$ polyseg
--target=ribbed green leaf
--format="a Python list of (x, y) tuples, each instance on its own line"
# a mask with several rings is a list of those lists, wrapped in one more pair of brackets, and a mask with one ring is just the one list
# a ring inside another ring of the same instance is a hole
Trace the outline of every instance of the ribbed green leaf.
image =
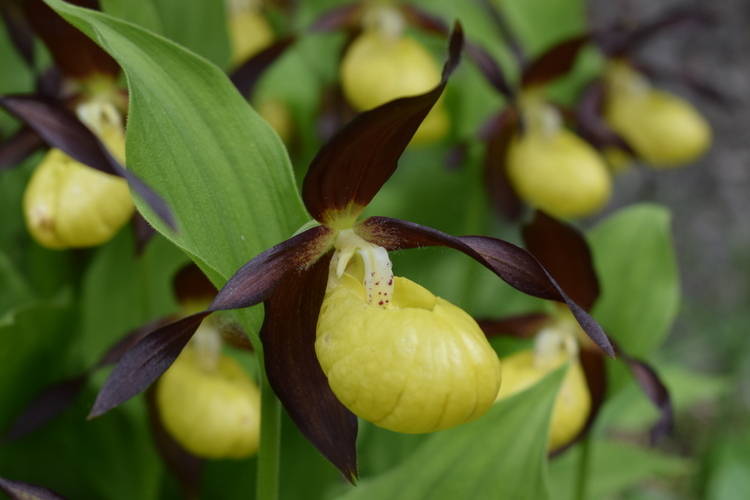
[(230, 62), (230, 43), (227, 31), (227, 19), (224, 2), (215, 0), (192, 0), (187, 2), (182, 0), (152, 0), (160, 19), (164, 35), (170, 39), (206, 58), (223, 68)]
[(235, 90), (225, 75), (216, 67), (192, 53), (139, 27), (100, 13), (79, 8), (57, 0), (49, 0), (52, 7), (109, 51), (123, 67), (127, 77), (130, 94), (127, 139), (127, 165), (166, 199), (175, 213), (180, 231), (176, 236), (141, 203), (136, 203), (149, 222), (195, 259), (215, 284), (221, 285), (245, 262), (261, 251), (289, 237), (307, 218), (297, 191), (286, 151), (280, 139)]
[(673, 322), (678, 309), (680, 293), (678, 272), (670, 234), (670, 215), (666, 209), (655, 205), (643, 204), (625, 209), (615, 214), (588, 233), (596, 268), (601, 281), (601, 295), (592, 314), (602, 326), (631, 356), (646, 357), (661, 341)]
[(546, 500), (549, 496), (546, 474), (546, 460), (548, 428), (552, 406), (567, 366), (559, 369), (526, 391), (498, 403), (480, 420), (432, 435), (403, 463), (389, 472), (370, 481), (364, 479), (358, 486), (341, 496), (339, 500), (414, 500), (427, 499), (432, 500), (466, 498), (490, 498), (522, 500)]
[[(589, 455), (587, 494), (584, 500), (596, 500), (606, 498), (615, 498), (616, 493), (648, 479), (670, 478), (690, 472), (690, 462), (685, 458), (666, 455), (654, 450), (639, 448), (632, 445), (610, 441), (595, 441)], [(550, 463), (550, 481), (553, 500), (581, 500), (575, 493), (580, 461), (580, 446)]]

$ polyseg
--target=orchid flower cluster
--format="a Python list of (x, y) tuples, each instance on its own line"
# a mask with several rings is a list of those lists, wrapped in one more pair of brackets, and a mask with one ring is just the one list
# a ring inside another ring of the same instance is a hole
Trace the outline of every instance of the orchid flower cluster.
[[(589, 313), (600, 292), (587, 244), (575, 228), (555, 219), (585, 216), (603, 208), (612, 193), (611, 171), (600, 151), (614, 144), (631, 157), (666, 166), (691, 161), (710, 145), (710, 128), (690, 106), (656, 90), (624, 57), (625, 48), (614, 49), (595, 97), (585, 96), (579, 114), (580, 136), (565, 124), (570, 114), (546, 98), (547, 86), (570, 70), (580, 50), (596, 38), (592, 33), (564, 41), (521, 68), (519, 83), (510, 85), (496, 61), (478, 45), (466, 41), (459, 21), (450, 30), (445, 23), (412, 6), (362, 1), (332, 11), (318, 21), (312, 30), (351, 29), (339, 66), (341, 94), (359, 114), (319, 149), (302, 182), (302, 200), (311, 220), (292, 236), (252, 258), (233, 275), (211, 300), (184, 306), (177, 321), (138, 330), (108, 352), (93, 369), (117, 363), (97, 397), (89, 417), (100, 416), (145, 390), (162, 437), (189, 458), (249, 457), (258, 451), (260, 394), (253, 378), (221, 350), (227, 340), (220, 331), (219, 313), (263, 304), (265, 314), (256, 349), (269, 384), (302, 434), (352, 483), (358, 476), (356, 446), (359, 418), (391, 431), (413, 434), (440, 431), (480, 419), (494, 404), (532, 386), (554, 370), (568, 366), (551, 417), (548, 451), (557, 454), (588, 433), (606, 396), (605, 355), (623, 359), (662, 414), (651, 435), (655, 441), (672, 428), (670, 396), (652, 368), (614, 345)], [(127, 95), (118, 86), (119, 67), (108, 54), (60, 18), (40, 0), (29, 0), (26, 9), (64, 76), (64, 84), (33, 95), (1, 96), (0, 104), (27, 124), (0, 151), (0, 168), (12, 165), (46, 143), (50, 148), (27, 187), (24, 206), (29, 232), (44, 247), (59, 249), (100, 245), (114, 236), (135, 214), (128, 186), (174, 230), (173, 216), (162, 199), (123, 166)], [(381, 216), (360, 217), (396, 169), (406, 146), (444, 138), (451, 125), (443, 94), (465, 51), (508, 103), (481, 131), (485, 149), (485, 181), (493, 201), (506, 216), (519, 217), (522, 200), (536, 209), (534, 221), (523, 230), (527, 250), (503, 240), (484, 236), (453, 236), (413, 222)], [(396, 272), (388, 252), (438, 245), (462, 252), (522, 293), (556, 303), (555, 313), (476, 320), (460, 308)], [(277, 40), (257, 1), (228, 1), (228, 23), (233, 45), (232, 81), (246, 98), (264, 69), (295, 41), (291, 37)], [(448, 37), (448, 57), (442, 71), (419, 41), (408, 34), (407, 26)], [(488, 340), (497, 334), (533, 339), (534, 347), (500, 359)], [(655, 147), (648, 141), (667, 130), (693, 146)], [(61, 385), (69, 403), (90, 376), (89, 372)], [(25, 492), (26, 486), (0, 479), (0, 489)], [(82, 69), (69, 52), (75, 49), (92, 64)], [(654, 118), (648, 126), (633, 126), (645, 116)], [(672, 119), (682, 122), (684, 129), (669, 128)], [(605, 132), (590, 123), (609, 122)]]
[[(672, 13), (630, 32), (617, 29), (594, 31), (563, 40), (529, 61), (499, 10), (489, 7), (514, 51), (520, 72), (518, 85), (510, 84), (501, 68), (483, 47), (471, 44), (469, 53), (490, 83), (507, 101), (507, 106), (490, 119), (482, 132), (486, 144), (485, 163), (486, 186), (499, 213), (512, 221), (520, 216), (523, 203), (564, 219), (583, 217), (600, 212), (609, 201), (613, 189), (612, 174), (623, 171), (639, 160), (655, 168), (675, 167), (694, 162), (706, 152), (711, 142), (711, 129), (704, 117), (686, 100), (655, 88), (631, 54), (635, 48), (653, 36), (678, 24), (705, 24), (706, 16), (698, 11)], [(572, 71), (580, 51), (593, 44), (602, 55), (604, 70), (588, 86), (573, 111), (553, 102), (547, 97), (549, 87)], [(708, 87), (701, 87), (701, 93), (713, 98), (717, 94)]]
[(349, 478), (355, 475), (356, 414), (384, 427), (403, 432), (427, 432), (448, 428), (480, 417), (494, 402), (500, 385), (500, 363), (475, 322), (463, 311), (408, 280), (394, 276), (387, 251), (424, 246), (446, 246), (464, 252), (524, 293), (565, 303), (595, 343), (612, 356), (612, 347), (603, 331), (582, 308), (575, 304), (530, 253), (505, 241), (479, 236), (455, 237), (410, 222), (383, 217), (370, 217), (359, 222), (357, 218), (396, 169), (398, 159), (425, 117), (439, 99), (460, 58), (464, 42), (461, 27), (457, 24), (449, 43), (449, 57), (440, 83), (428, 93), (396, 100), (360, 115), (324, 146), (312, 162), (303, 184), (303, 201), (314, 220), (294, 236), (250, 260), (224, 286), (207, 309), (153, 332), (128, 351), (107, 380), (92, 409), (91, 417), (100, 415), (146, 388), (168, 368), (206, 317), (217, 311), (265, 304), (265, 317), (261, 332), (264, 362), (271, 386), (302, 433)]

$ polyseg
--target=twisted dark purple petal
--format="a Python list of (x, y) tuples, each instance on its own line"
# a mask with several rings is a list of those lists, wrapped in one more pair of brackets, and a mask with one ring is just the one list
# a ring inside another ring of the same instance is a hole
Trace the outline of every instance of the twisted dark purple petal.
[(610, 356), (614, 358), (614, 350), (606, 334), (591, 316), (572, 300), (535, 258), (527, 251), (510, 243), (498, 239), (479, 236), (454, 237), (431, 228), (402, 220), (380, 217), (372, 217), (363, 221), (357, 232), (364, 238), (389, 250), (394, 250), (427, 246), (444, 246), (456, 249), (470, 256), (489, 269), (513, 287), (527, 294), (548, 300), (553, 300), (566, 303), (582, 328), (597, 345)]

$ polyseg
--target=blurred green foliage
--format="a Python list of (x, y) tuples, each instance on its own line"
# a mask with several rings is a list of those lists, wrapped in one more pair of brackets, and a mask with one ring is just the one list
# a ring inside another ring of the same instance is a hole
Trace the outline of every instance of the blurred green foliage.
[[(50, 4), (114, 55), (124, 68), (130, 94), (127, 145), (128, 165), (168, 200), (177, 215), (180, 232), (174, 235), (142, 202), (137, 207), (160, 234), (137, 256), (129, 227), (99, 249), (54, 252), (41, 248), (26, 235), (20, 207), (23, 189), (39, 156), (34, 156), (19, 168), (0, 173), (0, 432), (7, 428), (18, 413), (43, 387), (86, 370), (116, 340), (140, 325), (177, 310), (170, 283), (176, 271), (192, 258), (218, 286), (249, 258), (292, 235), (306, 220), (296, 183), (321, 143), (316, 130), (322, 89), (335, 80), (343, 35), (303, 32), (315, 18), (344, 1), (302, 2), (289, 27), (300, 31), (300, 41), (271, 68), (260, 83), (257, 96), (278, 98), (289, 105), (299, 137), (289, 154), (279, 138), (234, 89), (224, 74), (230, 52), (223, 5), (218, 1), (102, 0), (103, 16), (50, 0)], [(488, 498), (569, 499), (577, 489), (582, 450), (580, 444), (559, 458), (546, 460), (546, 433), (552, 401), (562, 376), (559, 370), (528, 390), (497, 404), (484, 419), (430, 436), (397, 435), (362, 422), (359, 447), (362, 482), (353, 490), (284, 416), (281, 441), (281, 498)], [(70, 498), (133, 499), (180, 498), (180, 488), (160, 460), (149, 435), (144, 402), (140, 397), (89, 423), (84, 418), (106, 373), (93, 378), (71, 408), (57, 420), (18, 442), (0, 445), (0, 476), (52, 487)], [(621, 362), (608, 361), (612, 389), (590, 441), (585, 498), (637, 498), (646, 483), (675, 486), (665, 498), (733, 499), (750, 490), (747, 431), (737, 440), (716, 431), (709, 444), (684, 457), (673, 441), (657, 451), (639, 445), (656, 415)], [(492, 215), (482, 185), (482, 146), (475, 138), (480, 126), (504, 104), (470, 61), (465, 61), (447, 88), (446, 102), (453, 118), (450, 142), (407, 150), (399, 169), (364, 213), (402, 218), (455, 234), (485, 234), (520, 242), (518, 230)], [(586, 232), (604, 291), (592, 314), (614, 338), (639, 358), (660, 360), (658, 348), (672, 325), (680, 303), (679, 278), (671, 240), (669, 209), (646, 203), (620, 211)], [(546, 309), (545, 302), (520, 294), (463, 255), (437, 248), (400, 252), (393, 256), (395, 270), (480, 317), (498, 317)], [(530, 55), (536, 55), (565, 37), (581, 33), (587, 26), (582, 0), (496, 1)], [(414, 3), (446, 19), (460, 19), (468, 36), (495, 56), (512, 79), (518, 75), (511, 55), (481, 2), (417, 1)], [(729, 394), (733, 380), (693, 373), (674, 363), (659, 367), (680, 416)], [(255, 458), (239, 461), (208, 462), (202, 484), (202, 498), (250, 499), (255, 489)], [(0, 94), (33, 91), (33, 76), (13, 50), (4, 28), (0, 25)], [(600, 69), (600, 57), (592, 50), (583, 53), (572, 75), (552, 87), (551, 94), (563, 102), (573, 102), (582, 86)], [(469, 140), (461, 168), (445, 168), (445, 159), (457, 140)], [(251, 338), (256, 342), (262, 310), (238, 315)], [(423, 35), (420, 39), (441, 58), (444, 40)], [(0, 112), (0, 132), (7, 138), (18, 124)], [(701, 466), (702, 479), (693, 485), (684, 479)]]

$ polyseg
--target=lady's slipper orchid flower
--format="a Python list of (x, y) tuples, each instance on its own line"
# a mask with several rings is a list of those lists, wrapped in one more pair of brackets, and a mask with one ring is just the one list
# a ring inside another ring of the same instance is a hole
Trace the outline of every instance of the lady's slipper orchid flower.
[[(554, 453), (563, 451), (584, 435), (591, 427), (603, 402), (606, 390), (606, 374), (602, 352), (593, 344), (567, 309), (558, 306), (556, 314), (539, 313), (496, 320), (480, 320), (479, 324), (488, 336), (509, 335), (524, 338), (534, 338), (534, 349), (521, 351), (503, 359), (503, 384), (498, 399), (507, 397), (535, 383), (545, 375), (566, 362), (570, 364), (554, 407), (550, 429), (549, 450)], [(527, 248), (579, 305), (590, 311), (599, 295), (599, 286), (589, 247), (583, 235), (571, 226), (557, 220), (537, 210), (533, 222), (524, 228), (523, 234)], [(617, 348), (618, 354), (628, 365), (644, 391), (661, 412), (660, 418), (651, 431), (652, 442), (658, 440), (671, 430), (673, 418), (669, 395), (655, 371), (645, 363), (629, 356)]]
[[(566, 303), (580, 324), (603, 350), (613, 356), (613, 348), (597, 323), (564, 292), (530, 253), (505, 241), (479, 236), (454, 237), (415, 223), (375, 216), (358, 222), (359, 215), (395, 171), (399, 157), (439, 97), (460, 60), (464, 34), (457, 23), (449, 42), (449, 55), (440, 84), (428, 93), (393, 101), (358, 116), (321, 149), (313, 161), (303, 183), (303, 200), (315, 223), (289, 239), (251, 259), (224, 285), (209, 308), (151, 333), (128, 352), (114, 370), (96, 400), (90, 416), (97, 417), (143, 390), (168, 368), (206, 317), (216, 311), (249, 307), (264, 302), (265, 314), (260, 334), (267, 377), (273, 389), (302, 433), (348, 478), (355, 477), (357, 420), (352, 410), (392, 428), (408, 432), (424, 432), (444, 428), (475, 418), (497, 395), (499, 365), (496, 356), (476, 334), (476, 325), (466, 314), (413, 283), (393, 277), (387, 251), (427, 246), (446, 246), (464, 252), (524, 293)], [(410, 362), (412, 368), (397, 366), (391, 355)], [(403, 405), (394, 396), (399, 390), (409, 395)], [(454, 375), (468, 387), (457, 388)], [(384, 387), (369, 387), (380, 382)]]
[(635, 50), (652, 37), (678, 26), (705, 26), (711, 21), (706, 12), (693, 8), (674, 11), (635, 29), (615, 26), (593, 33), (593, 38), (606, 58), (603, 74), (588, 86), (579, 103), (577, 112), (580, 132), (606, 156), (613, 170), (622, 171), (633, 164), (634, 159), (640, 159), (655, 168), (677, 167), (697, 160), (710, 146), (712, 138), (711, 128), (707, 121), (688, 101), (655, 87), (650, 80), (655, 76), (680, 81), (704, 97), (726, 104), (727, 99), (705, 82), (699, 82), (686, 73), (668, 75), (662, 70), (642, 64), (634, 55)]
[(710, 145), (712, 135), (710, 126), (704, 117), (688, 102), (667, 92), (653, 88), (648, 80), (625, 61), (611, 61), (605, 74), (606, 90), (604, 108), (604, 118), (611, 128), (625, 140), (635, 153), (647, 163), (657, 168), (680, 166), (694, 161), (704, 154)]
[(0, 96), (0, 104), (26, 124), (0, 148), (0, 169), (13, 167), (45, 143), (52, 147), (31, 177), (24, 199), (24, 211), (29, 232), (42, 245), (55, 249), (98, 245), (112, 238), (135, 212), (128, 186), (132, 187), (166, 221), (173, 226), (172, 216), (163, 201), (133, 174), (123, 167), (125, 152), (125, 113), (128, 98), (116, 83), (120, 69), (116, 61), (91, 40), (63, 19), (41, 0), (30, 0), (24, 4), (25, 18), (47, 45), (57, 65), (62, 71), (63, 80), (54, 86), (45, 85), (46, 80), (41, 78), (37, 95), (18, 95)]
[(478, 46), (469, 46), (469, 53), (492, 85), (507, 98), (510, 104), (490, 121), (483, 132), (487, 147), (485, 158), (486, 185), (493, 203), (501, 214), (513, 220), (521, 214), (521, 200), (534, 207), (564, 218), (579, 217), (596, 213), (608, 202), (612, 189), (612, 181), (604, 159), (592, 146), (564, 126), (563, 113), (544, 96), (546, 85), (567, 73), (571, 68), (579, 51), (588, 41), (588, 37), (580, 36), (565, 41), (553, 47), (529, 64), (524, 64), (518, 88), (514, 89), (507, 82), (500, 68), (491, 56)]

